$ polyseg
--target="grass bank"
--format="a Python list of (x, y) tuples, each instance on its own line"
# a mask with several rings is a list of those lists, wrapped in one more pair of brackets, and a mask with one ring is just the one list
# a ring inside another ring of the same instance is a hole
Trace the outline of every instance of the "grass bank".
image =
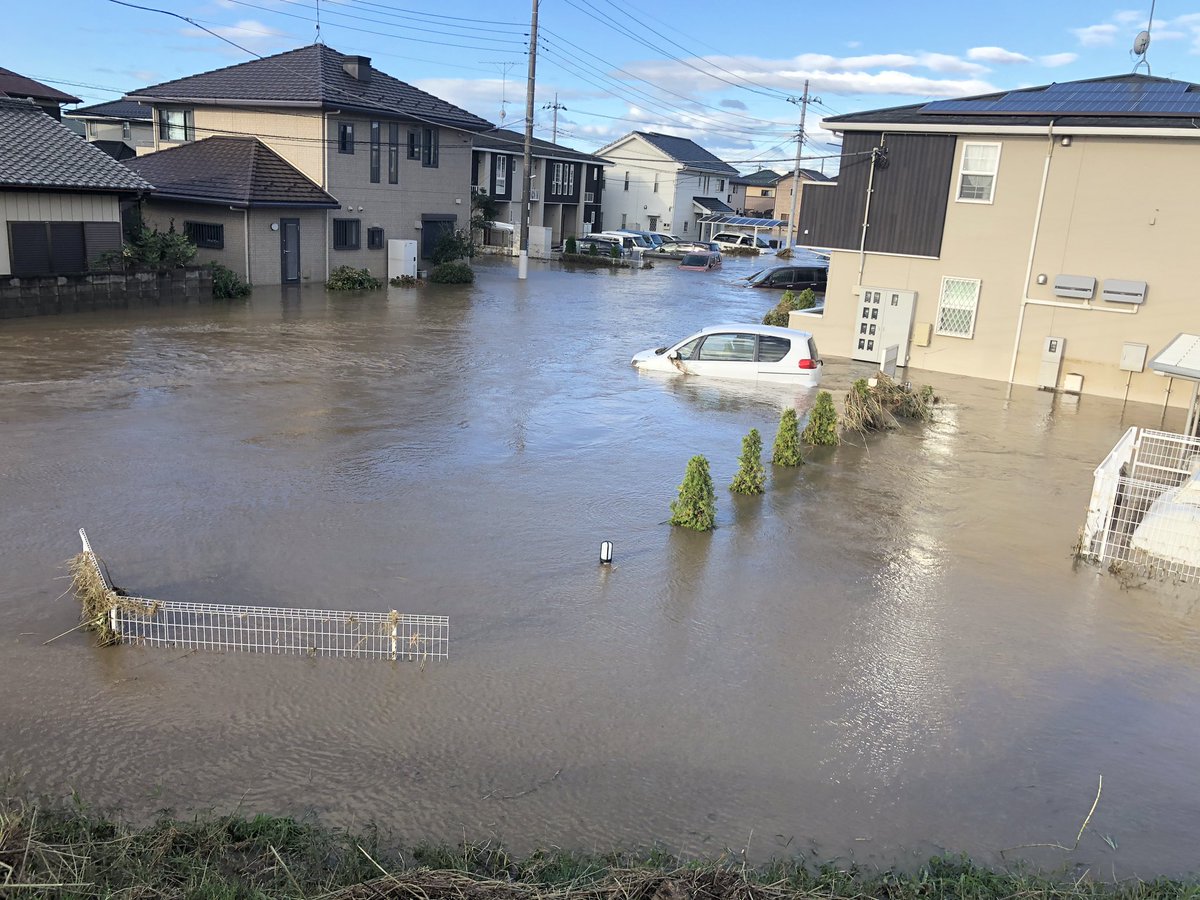
[(36, 805), (12, 798), (0, 800), (0, 897), (281, 898), (456, 900), (725, 900), (930, 900), (934, 898), (970, 898), (974, 900), (1147, 900), (1200, 897), (1198, 886), (1180, 881), (1126, 882), (1116, 885), (1081, 881), (1060, 882), (1039, 875), (983, 870), (962, 859), (933, 859), (913, 873), (871, 872), (828, 864), (815, 868), (796, 861), (781, 861), (758, 868), (745, 867), (736, 857), (687, 863), (664, 855), (584, 855), (555, 850), (517, 859), (495, 846), (388, 848), (376, 830), (354, 833), (278, 817), (202, 816), (188, 821), (164, 817), (147, 827), (132, 828), (77, 805)]

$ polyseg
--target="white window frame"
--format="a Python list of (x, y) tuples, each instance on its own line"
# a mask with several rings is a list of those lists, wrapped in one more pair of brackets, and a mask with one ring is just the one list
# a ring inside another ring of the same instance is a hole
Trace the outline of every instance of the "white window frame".
[[(981, 280), (954, 276), (942, 276), (937, 311), (935, 319), (935, 333), (938, 335), (966, 339), (973, 339), (978, 316), (978, 307), (981, 288)], [(970, 308), (971, 316), (969, 333), (964, 333), (943, 329), (941, 326), (943, 309), (965, 310)], [(974, 295), (969, 306), (958, 304), (946, 304), (948, 282), (957, 282), (974, 286)]]
[[(1002, 150), (1002, 144), (997, 142), (964, 142), (961, 150), (955, 196), (956, 202), (990, 205), (994, 202), (998, 172)], [(971, 147), (994, 147), (996, 151), (994, 169), (990, 171), (978, 170), (970, 170), (966, 169), (967, 151)], [(965, 175), (978, 176), (988, 176), (992, 179), (991, 188), (987, 199), (966, 198), (962, 196), (963, 181)]]
[(496, 158), (496, 183), (495, 192), (498, 194), (503, 194), (507, 192), (508, 167), (508, 156), (499, 153)]

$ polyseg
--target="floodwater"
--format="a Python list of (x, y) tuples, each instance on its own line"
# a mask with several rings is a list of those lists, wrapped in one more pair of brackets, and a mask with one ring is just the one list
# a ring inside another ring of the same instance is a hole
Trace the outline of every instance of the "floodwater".
[[(1102, 877), (1190, 872), (1200, 825), (1200, 615), (1195, 587), (1126, 585), (1068, 558), (1091, 490), (1091, 471), (1128, 424), (1158, 425), (1161, 410), (1086, 397), (1076, 402), (985, 381), (923, 373), (947, 400), (937, 422), (814, 454), (802, 470), (772, 472), (763, 498), (728, 494), (743, 434), (757, 426), (769, 448), (781, 407), (809, 408), (811, 394), (636, 374), (628, 357), (713, 322), (757, 319), (776, 298), (733, 283), (751, 264), (731, 259), (722, 273), (565, 271), (536, 264), (523, 284), (507, 261), (483, 261), (475, 288), (393, 289), (364, 297), (261, 288), (247, 305), (105, 313), (0, 323), (0, 769), (33, 791), (82, 797), (141, 818), (161, 808), (309, 814), (346, 826), (376, 821), (405, 842), (499, 839), (519, 851), (546, 844), (590, 850), (655, 845), (687, 854), (793, 855), (902, 866), (948, 850), (998, 865), (1021, 856), (1047, 868), (1086, 867)], [(77, 621), (61, 563), (77, 551), (82, 525), (122, 586), (161, 599), (449, 614), (451, 660), (420, 664), (94, 646), (79, 633), (42, 645)], [(701, 536), (669, 528), (667, 511), (689, 456), (707, 454), (718, 485), (718, 530)], [(1103, 777), (1103, 793), (1076, 852), (1017, 845), (1073, 842)], [(829, 360), (824, 386), (844, 390), (857, 369)], [(615, 542), (615, 565), (596, 565), (601, 540)]]

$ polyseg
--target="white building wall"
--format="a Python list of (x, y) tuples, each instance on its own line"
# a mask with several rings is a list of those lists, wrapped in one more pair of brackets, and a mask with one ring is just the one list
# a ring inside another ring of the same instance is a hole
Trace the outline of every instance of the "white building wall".
[(34, 192), (0, 192), (0, 275), (12, 274), (8, 235), (8, 221), (23, 221), (120, 222), (120, 207), (117, 195)]

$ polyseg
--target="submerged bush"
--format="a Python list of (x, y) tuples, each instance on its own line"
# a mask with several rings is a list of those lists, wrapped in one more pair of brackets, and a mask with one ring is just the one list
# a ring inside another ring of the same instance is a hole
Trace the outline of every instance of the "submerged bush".
[(232, 299), (244, 297), (250, 294), (252, 290), (252, 285), (242, 281), (240, 276), (233, 270), (219, 263), (214, 262), (209, 264), (213, 274), (213, 299)]
[(378, 289), (383, 286), (383, 282), (371, 275), (370, 271), (365, 268), (359, 269), (345, 265), (333, 269), (326, 284), (326, 289), (339, 291), (370, 290)]
[(577, 242), (575, 236), (568, 236), (565, 242), (564, 251), (569, 254), (573, 254), (577, 252)]
[(471, 236), (466, 232), (460, 231), (447, 231), (438, 241), (432, 253), (431, 260), (436, 266), (473, 256), (475, 249)]
[(762, 440), (758, 429), (752, 429), (743, 440), (742, 453), (739, 459), (739, 469), (730, 485), (730, 490), (741, 494), (763, 494), (765, 489), (765, 470), (761, 460), (762, 450)]
[(415, 287), (425, 283), (415, 276), (405, 275), (399, 275), (390, 279), (389, 283), (393, 286), (402, 287)]
[(803, 310), (812, 308), (816, 303), (816, 296), (812, 289), (806, 289), (797, 294), (790, 290), (784, 292), (777, 305), (765, 315), (762, 324), (788, 328), (790, 312)]
[(796, 409), (789, 407), (783, 411), (773, 446), (772, 463), (781, 466), (793, 467), (801, 465), (803, 461)]
[(813, 446), (826, 446), (835, 445), (839, 442), (838, 429), (838, 417), (834, 404), (831, 393), (827, 391), (819, 391), (802, 436), (804, 442)]
[(707, 459), (702, 455), (696, 455), (689, 460), (683, 481), (678, 490), (678, 499), (671, 503), (672, 516), (670, 521), (672, 525), (699, 531), (710, 531), (715, 525), (715, 491)]
[(473, 283), (475, 276), (472, 268), (467, 263), (458, 261), (450, 261), (436, 265), (429, 275), (430, 282), (448, 284), (456, 284)]

